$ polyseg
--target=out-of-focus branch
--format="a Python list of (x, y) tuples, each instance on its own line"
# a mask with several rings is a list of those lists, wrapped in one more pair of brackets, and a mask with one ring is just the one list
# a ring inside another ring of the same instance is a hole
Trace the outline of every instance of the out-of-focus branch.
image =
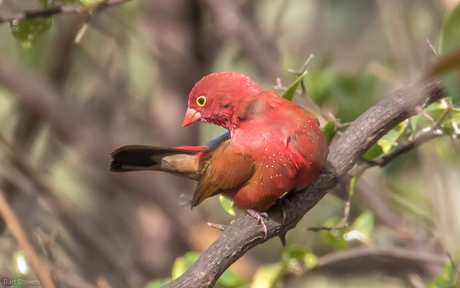
[(0, 15), (0, 24), (7, 22), (17, 21), (26, 19), (30, 19), (42, 17), (49, 17), (58, 14), (71, 14), (89, 12), (93, 14), (98, 13), (108, 8), (120, 5), (132, 0), (106, 0), (96, 4), (90, 8), (87, 6), (79, 4), (68, 4), (46, 9), (33, 11), (27, 11), (19, 13), (12, 15)]
[[(117, 145), (111, 142), (111, 138), (106, 131), (94, 123), (89, 115), (80, 110), (71, 107), (61, 100), (68, 97), (61, 97), (57, 91), (44, 79), (16, 65), (4, 57), (0, 55), (0, 85), (12, 92), (15, 97), (21, 102), (39, 112), (41, 117), (47, 120), (59, 139), (64, 142), (69, 144), (81, 151), (86, 158), (94, 162), (104, 164), (108, 163), (110, 153)], [(177, 207), (176, 203), (168, 197), (162, 197), (152, 193), (148, 187), (157, 186), (145, 177), (137, 176), (131, 173), (130, 177), (122, 177), (118, 176), (111, 179), (116, 183), (120, 182), (121, 178), (120, 188), (136, 193), (143, 199), (152, 201), (161, 207), (170, 207), (164, 211), (177, 226), (184, 228), (184, 219), (181, 220), (179, 215), (174, 207)]]
[(442, 256), (424, 251), (416, 252), (415, 254), (413, 250), (401, 249), (394, 249), (390, 250), (362, 247), (357, 248), (353, 248), (345, 251), (339, 251), (331, 253), (319, 258), (318, 259), (317, 267), (319, 268), (333, 264), (342, 261), (347, 262), (352, 259), (359, 257), (378, 257), (385, 258), (402, 259), (411, 261), (422, 262), (427, 262), (443, 266), (446, 262), (448, 260), (447, 256)]
[(106, 170), (108, 182), (113, 183), (119, 190), (131, 193), (141, 199), (155, 203), (162, 209), (163, 213), (169, 217), (179, 236), (186, 244), (188, 240), (187, 228), (189, 221), (182, 213), (178, 213), (178, 204), (167, 192), (152, 193), (150, 186), (162, 190), (163, 188), (150, 178), (140, 174), (122, 175), (110, 175), (106, 165), (109, 161), (109, 156), (111, 152), (117, 145), (113, 143), (107, 131), (95, 124), (89, 115), (78, 109), (70, 107), (62, 100), (70, 97), (61, 97), (60, 93), (53, 88), (48, 81), (17, 65), (4, 57), (0, 56), (0, 85), (11, 92), (15, 98), (24, 105), (38, 112), (40, 116), (47, 121), (58, 139), (81, 152), (82, 158), (93, 163)]
[[(15, 147), (7, 146), (10, 150), (10, 156), (15, 164), (20, 173), (21, 173), (31, 181), (40, 196), (46, 200), (47, 204), (51, 206), (63, 224), (74, 232), (75, 237), (79, 239), (93, 251), (97, 251), (100, 256), (109, 266), (127, 279), (128, 272), (127, 269), (118, 263), (115, 258), (98, 239), (94, 234), (89, 231), (77, 217), (71, 213), (69, 208), (61, 202), (54, 191), (45, 183), (41, 179), (38, 172), (33, 170), (31, 164), (25, 159), (21, 155), (18, 151), (15, 151)], [(0, 140), (4, 145), (8, 145), (0, 134)], [(8, 179), (13, 185), (17, 185), (13, 179)], [(7, 226), (11, 229), (10, 225)]]
[[(344, 275), (348, 274), (363, 275), (377, 272), (397, 277), (404, 281), (410, 280), (410, 275), (418, 275), (430, 282), (432, 278), (431, 269), (439, 270), (445, 265), (448, 260), (447, 256), (413, 248), (407, 249), (396, 248), (391, 250), (375, 248), (362, 247), (358, 247), (342, 251), (333, 252), (319, 258), (316, 267), (309, 271), (307, 270), (303, 277), (308, 277), (310, 271), (315, 274), (322, 273), (326, 273), (329, 275)], [(412, 288), (417, 286), (408, 286)]]
[(324, 169), (324, 173), (317, 178), (309, 187), (300, 192), (287, 195), (286, 199), (284, 224), (282, 224), (280, 210), (272, 207), (268, 212), (270, 220), (266, 222), (268, 230), (266, 239), (261, 228), (254, 219), (249, 216), (239, 218), (225, 228), (221, 235), (184, 274), (164, 287), (212, 287), (220, 276), (229, 266), (246, 253), (250, 249), (274, 237), (283, 235), (295, 227), (305, 214), (313, 208), (331, 189), (337, 185), (341, 178), (347, 176), (348, 172), (368, 149), (399, 123), (405, 119), (416, 114), (415, 107), (419, 106), (425, 108), (431, 103), (444, 97), (443, 90), (439, 81), (432, 81), (424, 84), (416, 83), (405, 87), (393, 93), (371, 108), (355, 120), (344, 133), (341, 138), (331, 145), (328, 159), (329, 163)]
[(27, 260), (30, 262), (33, 268), (37, 273), (38, 276), (41, 280), (45, 288), (54, 288), (55, 286), (50, 273), (46, 265), (43, 264), (28, 240), (26, 235), (22, 227), (13, 211), (9, 205), (5, 197), (4, 193), (0, 189), (0, 214), (9, 228), (11, 232), (18, 242), (20, 244), (21, 248), (25, 250)]

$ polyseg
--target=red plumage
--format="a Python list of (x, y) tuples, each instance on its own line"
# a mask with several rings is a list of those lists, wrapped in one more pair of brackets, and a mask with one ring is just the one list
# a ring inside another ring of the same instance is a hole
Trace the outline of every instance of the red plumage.
[[(185, 117), (183, 127), (196, 121), (207, 122), (221, 126), (229, 130), (230, 135), (225, 135), (202, 147), (179, 147), (174, 150), (164, 148), (144, 147), (138, 149), (155, 151), (154, 156), (149, 157), (145, 165), (138, 165), (140, 169), (127, 162), (129, 154), (123, 147), (113, 153), (112, 171), (129, 171), (144, 169), (161, 170), (185, 176), (199, 181), (191, 206), (196, 206), (207, 198), (221, 193), (232, 198), (238, 207), (260, 211), (266, 211), (286, 192), (300, 189), (310, 184), (320, 173), (321, 168), (325, 165), (327, 154), (327, 143), (319, 127), (318, 121), (314, 115), (295, 104), (276, 95), (271, 91), (263, 90), (246, 76), (237, 73), (223, 72), (210, 74), (199, 81), (192, 90), (189, 96), (189, 107)], [(124, 159), (120, 160), (119, 153), (123, 153)], [(160, 149), (165, 149), (163, 158)], [(120, 167), (130, 167), (124, 170)]]

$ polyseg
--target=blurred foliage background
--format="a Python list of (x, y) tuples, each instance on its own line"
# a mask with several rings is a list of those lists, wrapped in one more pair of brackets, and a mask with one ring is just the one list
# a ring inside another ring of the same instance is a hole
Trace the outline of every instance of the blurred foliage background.
[[(157, 287), (182, 273), (219, 235), (219, 231), (207, 226), (205, 222), (228, 223), (234, 218), (222, 209), (217, 196), (191, 211), (188, 205), (195, 182), (160, 173), (113, 174), (108, 171), (111, 151), (121, 145), (136, 144), (175, 146), (202, 144), (222, 134), (223, 129), (201, 124), (180, 129), (189, 91), (202, 76), (213, 71), (235, 71), (248, 75), (265, 89), (275, 89), (277, 77), (285, 87), (297, 78), (286, 69), (299, 69), (311, 53), (315, 55), (304, 82), (307, 93), (320, 107), (320, 111), (303, 97), (295, 96), (294, 101), (318, 115), (323, 125), (334, 115), (343, 123), (351, 121), (391, 92), (418, 79), (426, 65), (436, 59), (427, 38), (441, 54), (460, 45), (460, 15), (450, 17), (451, 29), (443, 34), (443, 25), (457, 4), (458, 0), (354, 0), (264, 0), (156, 0), (146, 1), (0, 0), (0, 185), (2, 193), (19, 220), (42, 265), (60, 287)], [(287, 247), (283, 248), (276, 238), (250, 251), (222, 276), (217, 287), (453, 287), (457, 272), (452, 262), (459, 259), (460, 219), (460, 163), (455, 130), (445, 133), (456, 137), (440, 137), (397, 159), (384, 168), (370, 168), (354, 184), (348, 229), (314, 232), (306, 228), (337, 225), (343, 216), (345, 202), (329, 193), (287, 236)], [(40, 279), (38, 269), (19, 269), (27, 249), (16, 241), (12, 225), (0, 222), (0, 279)], [(438, 103), (428, 113), (435, 119), (451, 103), (459, 105), (458, 78), (453, 77), (449, 102)], [(55, 16), (19, 18), (23, 11), (52, 12)], [(382, 144), (380, 149), (386, 153), (397, 145), (401, 133)], [(416, 122), (427, 128), (431, 122), (426, 119)]]

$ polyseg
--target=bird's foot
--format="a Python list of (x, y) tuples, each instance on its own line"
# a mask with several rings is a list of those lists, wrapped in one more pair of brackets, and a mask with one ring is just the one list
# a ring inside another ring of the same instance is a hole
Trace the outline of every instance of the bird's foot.
[(265, 212), (259, 212), (255, 210), (252, 209), (248, 209), (247, 211), (249, 215), (255, 218), (262, 227), (264, 234), (264, 239), (266, 239), (268, 234), (268, 230), (266, 225), (263, 219), (268, 220), (268, 214)]

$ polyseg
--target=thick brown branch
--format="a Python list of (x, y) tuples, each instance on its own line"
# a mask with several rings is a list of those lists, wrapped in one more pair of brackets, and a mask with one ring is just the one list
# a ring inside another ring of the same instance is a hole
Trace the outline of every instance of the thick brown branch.
[(286, 197), (287, 202), (285, 210), (286, 216), (283, 226), (280, 221), (281, 217), (279, 209), (272, 209), (268, 211), (270, 220), (266, 222), (268, 230), (268, 237), (264, 240), (262, 229), (253, 218), (248, 216), (239, 218), (227, 227), (220, 236), (183, 275), (163, 287), (212, 287), (223, 272), (233, 263), (253, 247), (266, 241), (271, 238), (281, 235), (294, 228), (307, 212), (312, 208), (334, 187), (338, 184), (339, 178), (346, 175), (350, 169), (362, 155), (367, 150), (380, 138), (402, 121), (415, 114), (415, 107), (419, 106), (424, 108), (431, 103), (442, 98), (444, 94), (439, 81), (434, 81), (427, 83), (410, 85), (395, 92), (371, 108), (352, 123), (340, 139), (331, 145), (328, 159), (329, 163), (322, 175), (315, 180), (313, 184), (303, 191), (291, 194)]

